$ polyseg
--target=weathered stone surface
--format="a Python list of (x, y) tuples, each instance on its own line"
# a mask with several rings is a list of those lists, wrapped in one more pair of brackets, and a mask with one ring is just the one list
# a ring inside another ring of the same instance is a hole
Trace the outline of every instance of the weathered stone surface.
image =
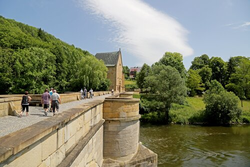
[(42, 154), (41, 148), (42, 150), (41, 144), (42, 143), (38, 144), (30, 148), (29, 149), (28, 151), (22, 154), (22, 156), (17, 156), (15, 160), (13, 160), (9, 165), (8, 163), (7, 167), (21, 167), (28, 166), (26, 167), (31, 166), (38, 166), (40, 165), (42, 161), (42, 157), (41, 152)]
[(50, 155), (57, 150), (57, 133), (53, 132), (55, 133), (51, 133), (53, 134), (51, 135), (46, 139), (42, 142), (42, 160), (44, 160)]
[(101, 167), (157, 167), (157, 163), (158, 157), (157, 159), (157, 154), (154, 153), (150, 150), (143, 146), (144, 145), (139, 144), (138, 152), (135, 154), (133, 158), (127, 161), (123, 161), (115, 160), (110, 158), (106, 159), (104, 159), (103, 166)]
[[(13, 149), (12, 148), (2, 147), (1, 146), (0, 153), (0, 162), (4, 161), (5, 160), (12, 155)], [(1, 167), (1, 162), (0, 165)]]

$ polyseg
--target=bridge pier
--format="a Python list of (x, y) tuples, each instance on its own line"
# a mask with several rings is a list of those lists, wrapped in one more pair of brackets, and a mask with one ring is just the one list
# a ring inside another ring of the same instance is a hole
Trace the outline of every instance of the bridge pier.
[(125, 93), (118, 96), (120, 97), (114, 97), (114, 96), (105, 99), (103, 109), (103, 116), (105, 120), (104, 127), (104, 162), (103, 167), (122, 166), (134, 166), (138, 167), (143, 166), (157, 166), (157, 155), (151, 151), (141, 145), (139, 142), (140, 115), (139, 114), (139, 99), (133, 99), (131, 93)]

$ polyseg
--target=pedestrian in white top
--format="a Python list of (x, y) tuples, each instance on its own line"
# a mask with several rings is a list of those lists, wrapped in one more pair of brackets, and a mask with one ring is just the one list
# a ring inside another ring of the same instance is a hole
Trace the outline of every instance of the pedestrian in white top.
[(53, 116), (54, 116), (56, 112), (55, 111), (56, 108), (57, 112), (59, 112), (59, 103), (61, 103), (60, 95), (59, 95), (55, 89), (54, 89), (53, 93), (51, 97), (51, 101), (53, 109)]

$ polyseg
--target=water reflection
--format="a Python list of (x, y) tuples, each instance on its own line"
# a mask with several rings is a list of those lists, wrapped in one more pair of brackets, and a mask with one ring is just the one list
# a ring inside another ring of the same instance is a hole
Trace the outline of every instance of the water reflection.
[(151, 126), (141, 125), (140, 140), (142, 143), (153, 151), (158, 154), (158, 158), (159, 162), (158, 166), (161, 167), (172, 166), (170, 167), (181, 166), (188, 166), (186, 167), (195, 166), (200, 166), (204, 167), (209, 166), (242, 167), (250, 167), (250, 126), (241, 126), (221, 127), (215, 126), (211, 127), (205, 126), (180, 125), (158, 126)]

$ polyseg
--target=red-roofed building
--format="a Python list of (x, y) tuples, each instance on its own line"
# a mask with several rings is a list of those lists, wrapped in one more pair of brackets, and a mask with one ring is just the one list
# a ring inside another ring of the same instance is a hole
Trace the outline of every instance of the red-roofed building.
[(137, 72), (138, 74), (141, 70), (141, 67), (131, 67), (130, 70), (129, 78), (131, 79), (135, 79)]

